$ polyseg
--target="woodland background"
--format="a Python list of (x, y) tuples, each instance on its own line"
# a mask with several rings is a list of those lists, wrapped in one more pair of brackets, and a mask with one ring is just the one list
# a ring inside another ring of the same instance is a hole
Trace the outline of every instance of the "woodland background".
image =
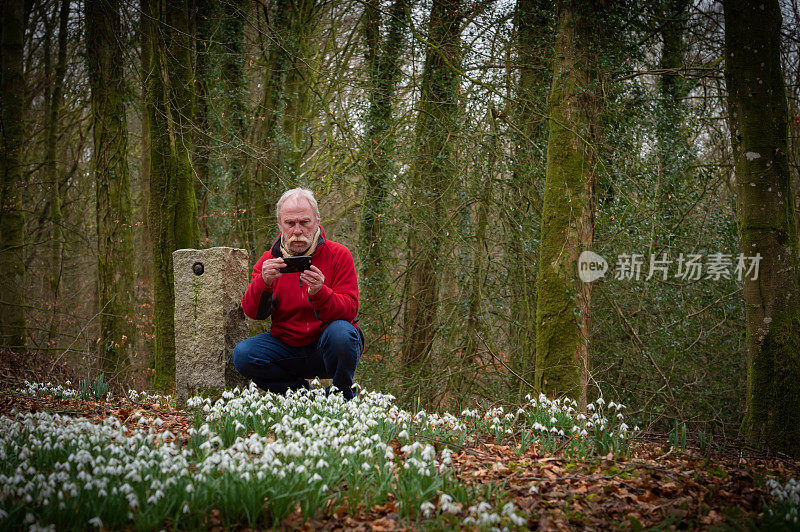
[[(722, 437), (738, 434), (748, 407), (748, 327), (743, 283), (736, 279), (645, 279), (650, 254), (739, 254), (743, 234), (734, 167), (746, 152), (733, 145), (730, 83), (726, 83), (726, 55), (769, 33), (776, 45), (753, 56), (779, 60), (783, 105), (756, 112), (763, 121), (778, 115), (785, 144), (781, 188), (765, 190), (761, 202), (778, 205), (795, 262), (787, 268), (795, 283), (775, 297), (797, 298), (798, 160), (800, 156), (800, 8), (796, 0), (770, 3), (745, 21), (745, 31), (726, 44), (725, 12), (720, 2), (671, 0), (633, 2), (583, 1), (342, 0), (34, 1), (3, 3), (3, 321), (4, 346), (72, 364), (84, 374), (169, 391), (175, 375), (171, 340), (171, 250), (188, 247), (234, 246), (249, 249), (252, 264), (277, 234), (273, 205), (283, 190), (300, 184), (316, 191), (327, 235), (353, 250), (361, 286), (360, 322), (369, 341), (356, 376), (360, 384), (433, 409), (455, 409), (475, 403), (514, 402), (535, 391), (610, 399), (628, 406), (627, 416), (642, 425), (669, 430), (677, 420)], [(562, 219), (579, 234), (563, 236), (560, 249), (591, 249), (611, 261), (623, 252), (644, 254), (641, 280), (615, 280), (612, 270), (586, 293), (574, 276), (546, 275), (547, 229)], [(575, 377), (541, 370), (547, 352), (572, 352)], [(562, 333), (547, 328), (547, 300), (563, 306)], [(796, 373), (798, 352), (776, 359)], [(783, 336), (797, 343), (799, 321), (790, 322)], [(545, 336), (568, 342), (559, 348), (543, 343)]]

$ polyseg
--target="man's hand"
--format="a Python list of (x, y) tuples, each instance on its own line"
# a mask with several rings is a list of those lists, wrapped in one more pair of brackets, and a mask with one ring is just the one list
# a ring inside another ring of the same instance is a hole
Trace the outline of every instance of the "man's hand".
[(325, 278), (322, 272), (315, 266), (311, 264), (310, 270), (305, 270), (300, 274), (300, 278), (308, 287), (308, 295), (313, 296), (322, 288)]
[(286, 265), (281, 257), (278, 258), (268, 259), (262, 263), (262, 278), (267, 286), (271, 286), (276, 279), (282, 275), (280, 269), (286, 267)]

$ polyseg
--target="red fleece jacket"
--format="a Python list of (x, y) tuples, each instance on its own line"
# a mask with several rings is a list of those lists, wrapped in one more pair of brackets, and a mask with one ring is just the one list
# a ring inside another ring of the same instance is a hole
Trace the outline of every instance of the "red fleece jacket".
[(336, 320), (356, 321), (358, 309), (358, 287), (354, 263), (351, 253), (344, 245), (325, 239), (325, 231), (321, 228), (321, 243), (312, 256), (312, 264), (321, 270), (324, 276), (323, 287), (313, 296), (308, 295), (308, 287), (299, 280), (300, 273), (284, 273), (269, 286), (262, 279), (262, 264), (267, 259), (281, 257), (280, 238), (260, 258), (254, 266), (251, 281), (242, 299), (243, 312), (252, 319), (262, 320), (272, 315), (271, 334), (294, 347), (304, 346), (317, 341), (328, 324)]

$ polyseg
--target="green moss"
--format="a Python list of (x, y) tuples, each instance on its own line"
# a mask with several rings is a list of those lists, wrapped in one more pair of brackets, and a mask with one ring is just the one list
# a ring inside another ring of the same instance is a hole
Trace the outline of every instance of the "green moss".
[(760, 355), (750, 362), (750, 386), (748, 407), (748, 415), (744, 423), (744, 429), (752, 441), (769, 445), (773, 449), (779, 450), (795, 455), (800, 455), (800, 308), (792, 308), (777, 314), (773, 319), (764, 340)]
[(220, 390), (214, 387), (198, 386), (194, 387), (187, 387), (187, 397), (195, 396), (199, 396), (205, 399), (210, 399), (212, 403), (221, 398), (224, 390)]
[(589, 317), (582, 314), (580, 299), (588, 295), (588, 287), (582, 286), (576, 275), (576, 260), (580, 253), (591, 245), (593, 234), (593, 194), (595, 174), (591, 132), (595, 118), (589, 64), (581, 49), (573, 44), (590, 32), (585, 20), (565, 7), (559, 15), (557, 53), (551, 96), (546, 178), (541, 227), (540, 267), (537, 280), (536, 387), (550, 395), (582, 398), (585, 361), (580, 360), (581, 343), (586, 341), (581, 331)]

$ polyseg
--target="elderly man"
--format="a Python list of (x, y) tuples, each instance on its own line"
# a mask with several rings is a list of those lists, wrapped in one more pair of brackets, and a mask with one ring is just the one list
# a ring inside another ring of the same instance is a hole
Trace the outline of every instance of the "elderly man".
[[(255, 264), (251, 281), (243, 297), (242, 303), (245, 314), (253, 319), (262, 320), (272, 316), (270, 332), (257, 335), (238, 343), (233, 352), (233, 362), (238, 371), (255, 382), (260, 388), (277, 393), (308, 386), (306, 379), (315, 377), (332, 378), (333, 384), (348, 399), (353, 397), (352, 384), (353, 376), (363, 348), (363, 336), (357, 325), (358, 287), (353, 258), (346, 246), (326, 239), (320, 220), (317, 202), (309, 189), (295, 188), (284, 193), (277, 203), (276, 212), (280, 236)], [(313, 264), (302, 272), (284, 273), (287, 265), (283, 258), (309, 255)]]

